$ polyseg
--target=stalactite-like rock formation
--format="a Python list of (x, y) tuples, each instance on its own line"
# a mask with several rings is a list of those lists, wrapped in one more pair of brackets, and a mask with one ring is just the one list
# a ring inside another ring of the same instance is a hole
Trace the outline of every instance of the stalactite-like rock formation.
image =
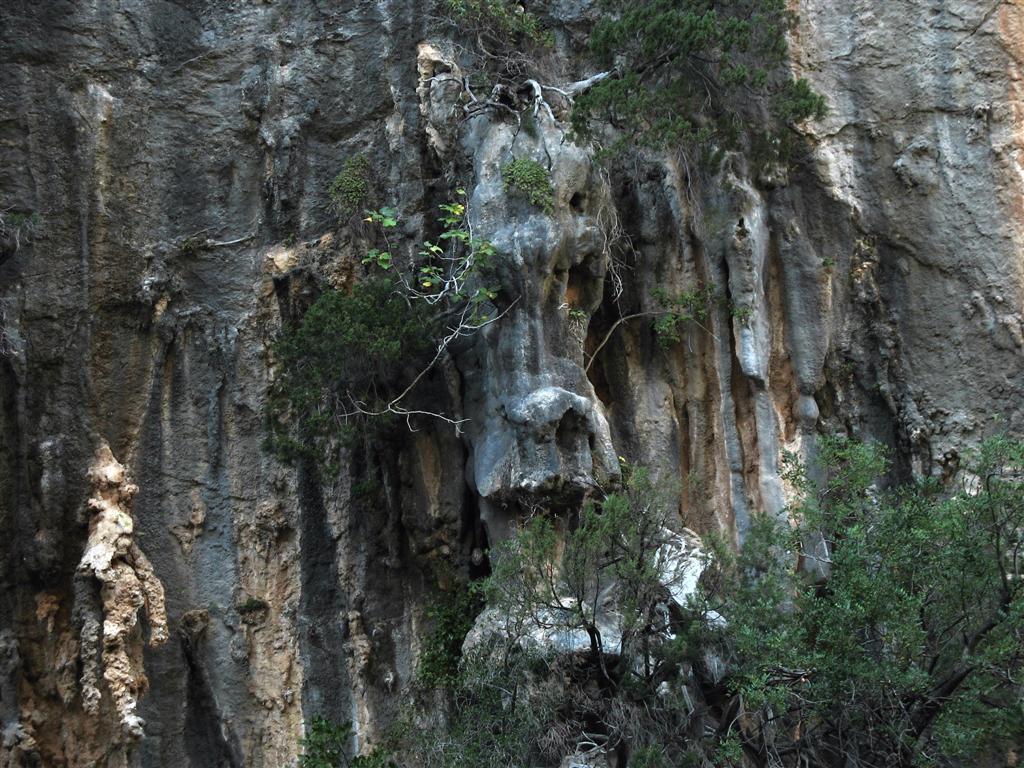
[(132, 500), (139, 488), (126, 480), (124, 467), (115, 459), (107, 445), (102, 444), (88, 473), (93, 492), (88, 501), (89, 531), (85, 549), (78, 567), (77, 578), (83, 580), (76, 596), (90, 604), (89, 593), (99, 583), (99, 615), (93, 615), (84, 606), (81, 611), (81, 639), (83, 670), (81, 680), (83, 707), (87, 714), (98, 715), (102, 693), (98, 677), (101, 672), (125, 733), (132, 738), (142, 737), (144, 721), (137, 713), (138, 700), (149, 684), (142, 669), (140, 615), (143, 611), (148, 621), (151, 645), (159, 645), (169, 638), (163, 586), (133, 536), (135, 526), (132, 514)]

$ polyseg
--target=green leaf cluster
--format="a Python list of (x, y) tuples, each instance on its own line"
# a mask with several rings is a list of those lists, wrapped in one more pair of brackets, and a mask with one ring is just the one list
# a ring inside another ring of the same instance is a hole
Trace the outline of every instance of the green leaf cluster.
[(786, 33), (792, 19), (783, 0), (605, 0), (606, 14), (596, 25), (589, 41), (594, 54), (620, 76), (602, 81), (577, 98), (571, 119), (577, 135), (591, 136), (596, 119), (607, 119), (624, 132), (618, 148), (635, 143), (652, 148), (694, 148), (705, 151), (736, 146), (745, 132), (763, 132), (763, 119), (749, 109), (751, 103), (763, 104), (781, 122), (796, 122), (825, 115), (825, 102), (805, 80), (793, 80), (785, 71)]
[(793, 511), (794, 526), (760, 518), (738, 556), (719, 550), (720, 581), (711, 596), (730, 623), (716, 635), (732, 669), (730, 686), (742, 699), (748, 718), (763, 725), (780, 717), (803, 734), (790, 747), (811, 764), (826, 764), (842, 755), (849, 765), (946, 765), (981, 760), (990, 749), (1024, 743), (1024, 689), (1019, 678), (1024, 663), (1024, 593), (1020, 558), (1024, 528), (1024, 446), (998, 436), (985, 442), (972, 463), (963, 489), (951, 494), (931, 484), (882, 490), (873, 484), (887, 467), (879, 447), (843, 439), (826, 440), (821, 448), (825, 477), (812, 480), (800, 467), (790, 468), (788, 478), (805, 493), (801, 505)]
[[(673, 519), (672, 495), (641, 468), (631, 467), (628, 485), (566, 521), (539, 514), (492, 554), (493, 571), (483, 587), (489, 607), (505, 618), (504, 635), (462, 661), (457, 675), (448, 678), (453, 710), (449, 729), (422, 734), (416, 766), (521, 766), (554, 763), (584, 737), (623, 746), (630, 766), (735, 766), (782, 764), (916, 767), (990, 764), (992, 758), (1024, 743), (1024, 444), (1000, 436), (986, 440), (969, 459), (956, 484), (943, 487), (933, 482), (882, 487), (889, 461), (879, 446), (840, 437), (821, 439), (817, 464), (810, 469), (788, 458), (783, 474), (799, 498), (786, 521), (756, 516), (741, 546), (709, 536), (707, 565), (698, 594), (684, 610), (666, 609), (665, 526)], [(539, 629), (591, 637), (590, 653), (568, 657), (530, 650), (521, 640)], [(597, 610), (611, 589), (623, 622), (614, 650)], [(725, 676), (705, 672), (712, 656)]]
[(504, 165), (501, 170), (505, 189), (525, 197), (530, 203), (539, 207), (547, 214), (551, 214), (554, 209), (554, 191), (548, 170), (538, 162), (528, 158), (517, 158)]
[(338, 724), (318, 715), (313, 717), (309, 731), (300, 742), (302, 753), (299, 757), (299, 768), (391, 768), (394, 764), (387, 750), (377, 748), (368, 755), (349, 757), (348, 752), (353, 736), (353, 729), (351, 723)]
[[(400, 266), (390, 239), (399, 222), (398, 208), (390, 207), (366, 211), (365, 221), (376, 226), (381, 246), (368, 249), (361, 262), (374, 275), (356, 283), (350, 291), (326, 290), (296, 322), (287, 327), (273, 347), (276, 375), (270, 386), (265, 414), (268, 435), (267, 446), (286, 462), (302, 457), (317, 458), (324, 467), (331, 468), (337, 441), (354, 437), (358, 431), (372, 426), (379, 438), (398, 417), (413, 415), (401, 402), (441, 358), (450, 342), (470, 334), (492, 319), (498, 291), (487, 282), (497, 251), (489, 241), (471, 236), (465, 202), (453, 201), (439, 205), (442, 230), (437, 241), (424, 240), (415, 258)], [(465, 189), (457, 189), (457, 198), (465, 199)]]
[(701, 284), (695, 287), (689, 288), (675, 295), (670, 294), (659, 286), (654, 292), (654, 296), (665, 311), (654, 320), (654, 328), (662, 345), (668, 347), (680, 341), (682, 328), (689, 322), (693, 322), (703, 327), (714, 304), (718, 299), (716, 286), (709, 284)]
[(347, 750), (352, 737), (352, 728), (349, 723), (339, 724), (334, 723), (321, 716), (314, 716), (308, 733), (300, 742), (303, 751), (299, 758), (299, 768), (336, 768), (347, 764)]
[[(418, 252), (411, 274), (403, 274), (395, 264), (391, 252), (378, 249), (370, 249), (361, 263), (396, 273), (405, 295), (451, 312), (459, 312), (466, 307), (469, 311), (464, 313), (465, 320), (473, 326), (491, 319), (487, 309), (498, 296), (497, 288), (487, 284), (484, 280), (490, 275), (497, 250), (488, 240), (473, 237), (468, 226), (466, 204), (458, 199), (438, 205), (441, 215), (437, 220), (443, 227), (436, 242), (424, 240)], [(385, 207), (377, 211), (367, 211), (366, 221), (377, 224), (385, 231), (397, 227), (397, 209)], [(456, 192), (457, 198), (464, 199), (467, 193), (460, 187)]]
[(407, 730), (401, 741), (404, 754), (409, 756), (408, 764), (420, 768), (512, 768), (545, 764), (543, 760), (546, 729), (557, 723), (560, 706), (556, 690), (531, 684), (531, 668), (538, 661), (527, 653), (511, 653), (499, 662), (482, 654), (472, 654), (463, 660), (458, 678), (447, 689), (447, 723), (417, 731)]
[(464, 589), (442, 593), (440, 598), (427, 610), (427, 617), (432, 623), (432, 629), (425, 639), (418, 662), (417, 681), (428, 688), (453, 685), (457, 681), (464, 639), (471, 628), (480, 607), (479, 597), (474, 590)]
[(368, 158), (364, 155), (360, 154), (349, 157), (345, 160), (341, 169), (328, 186), (328, 195), (340, 213), (347, 216), (355, 213), (364, 205), (369, 194), (370, 180), (370, 166)]
[(276, 375), (269, 388), (267, 407), (268, 445), (281, 458), (289, 462), (303, 456), (320, 459), (329, 455), (332, 440), (366, 424), (366, 418), (352, 413), (356, 404), (369, 411), (380, 410), (408, 381), (416, 363), (423, 361), (430, 352), (436, 318), (421, 305), (409, 302), (388, 279), (376, 278), (357, 283), (350, 291), (327, 290), (310, 306), (299, 323), (287, 328), (272, 349), (277, 366)]
[(484, 33), (491, 39), (509, 46), (524, 42), (542, 45), (550, 45), (552, 41), (550, 33), (544, 30), (537, 17), (512, 0), (446, 0), (448, 12), (451, 18), (461, 26), (467, 26), (479, 32)]

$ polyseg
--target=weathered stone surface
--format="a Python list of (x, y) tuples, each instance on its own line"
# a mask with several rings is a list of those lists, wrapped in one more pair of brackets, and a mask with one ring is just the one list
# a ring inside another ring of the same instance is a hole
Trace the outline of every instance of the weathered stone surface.
[[(899, 473), (941, 473), (994, 424), (1024, 432), (1021, 93), (1024, 11), (1019, 3), (960, 0), (950, 3), (794, 0), (793, 66), (828, 98), (830, 115), (809, 126), (790, 173), (756, 176), (743, 157), (730, 157), (717, 177), (694, 185), (677, 163), (650, 159), (628, 173), (606, 174), (541, 111), (535, 136), (494, 112), (467, 119), (451, 34), (426, 4), (401, 0), (372, 3), (9, 0), (0, 7), (0, 211), (38, 215), (30, 237), (0, 241), (0, 666), (4, 765), (283, 766), (295, 761), (303, 720), (317, 714), (354, 723), (362, 747), (389, 721), (412, 676), (431, 594), (446, 587), (446, 567), (484, 569), (486, 546), (533, 506), (559, 507), (616, 478), (618, 459), (670, 469), (682, 479), (680, 526), (742, 532), (753, 509), (781, 510), (786, 500), (778, 466), (783, 448), (813, 458), (816, 431), (836, 426), (892, 445)], [(401, 212), (400, 253), (432, 231), (435, 207), (457, 183), (468, 188), (474, 229), (500, 246), (501, 319), (467, 342), (417, 396), (470, 420), (461, 439), (445, 424), (423, 423), (397, 446), (348, 448), (337, 478), (281, 466), (260, 448), (271, 342), (284, 320), (297, 316), (323, 286), (347, 287), (357, 277), (367, 235), (355, 221), (340, 221), (326, 189), (346, 158), (366, 154), (372, 168), (370, 205), (396, 204)], [(102, 597), (74, 574), (91, 535), (81, 511), (91, 492), (85, 470), (105, 442), (136, 485), (131, 533), (165, 590), (169, 641), (142, 654), (149, 690), (137, 706), (147, 736), (129, 745), (113, 697), (82, 695), (76, 665), (101, 638)], [(728, 296), (668, 351), (657, 344), (648, 313), (660, 311), (654, 288), (676, 293), (703, 283), (718, 284)], [(587, 1), (551, 4), (560, 45), (548, 64), (553, 82), (566, 83), (593, 74), (578, 47), (596, 12)], [(551, 168), (557, 197), (550, 216), (505, 193), (499, 167), (521, 155)]]
[[(473, 159), (474, 184), (469, 201), (470, 226), (499, 249), (496, 279), (507, 312), (500, 322), (484, 327), (459, 365), (465, 379), (467, 430), (471, 452), (468, 476), (481, 498), (483, 518), (499, 538), (517, 512), (516, 503), (545, 496), (577, 497), (618, 477), (618, 465), (605, 415), (583, 370), (582, 339), (572, 333), (572, 312), (590, 314), (599, 306), (609, 256), (598, 218), (601, 206), (608, 204), (606, 187), (587, 152), (564, 140), (564, 130), (539, 113), (534, 138), (512, 124), (477, 117), (466, 131), (464, 146)], [(517, 156), (532, 159), (547, 169), (557, 193), (552, 213), (547, 213), (505, 189), (501, 168)]]
[[(100, 582), (101, 614), (92, 616), (82, 610), (80, 646), (82, 650), (82, 700), (85, 713), (99, 716), (101, 695), (98, 678), (98, 652), (102, 648), (102, 673), (125, 735), (133, 740), (142, 737), (144, 722), (136, 713), (139, 695), (145, 691), (148, 683), (141, 667), (141, 644), (137, 624), (140, 612), (144, 610), (150, 627), (149, 644), (154, 646), (166, 642), (168, 635), (164, 590), (149, 561), (133, 538), (134, 526), (131, 505), (138, 488), (126, 480), (124, 468), (113, 456), (105, 443), (100, 446), (88, 475), (94, 490), (86, 505), (90, 515), (88, 536), (76, 577)], [(45, 618), (48, 632), (53, 633), (53, 613), (58, 609), (52, 596), (38, 601), (37, 618)], [(76, 591), (84, 596), (92, 586), (86, 583)], [(97, 631), (102, 619), (102, 635)]]

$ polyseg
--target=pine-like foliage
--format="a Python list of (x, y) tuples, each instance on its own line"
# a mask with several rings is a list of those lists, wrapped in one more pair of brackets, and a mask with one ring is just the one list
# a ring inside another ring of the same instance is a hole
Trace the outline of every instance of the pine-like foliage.
[(607, 16), (597, 24), (589, 41), (593, 52), (608, 68), (616, 67), (620, 76), (603, 80), (578, 99), (573, 114), (574, 129), (583, 136), (593, 134), (596, 119), (608, 119), (623, 132), (622, 145), (635, 142), (653, 148), (729, 148), (749, 132), (762, 135), (753, 138), (771, 141), (776, 125), (766, 125), (765, 117), (776, 124), (824, 116), (825, 102), (804, 80), (794, 80), (786, 70), (786, 32), (792, 19), (782, 0), (605, 0)]

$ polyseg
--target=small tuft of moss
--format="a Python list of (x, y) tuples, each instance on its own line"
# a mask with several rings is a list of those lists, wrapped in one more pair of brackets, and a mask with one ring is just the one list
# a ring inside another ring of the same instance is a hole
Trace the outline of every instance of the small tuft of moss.
[(328, 195), (339, 211), (345, 215), (351, 215), (357, 212), (366, 201), (369, 193), (370, 171), (369, 161), (366, 156), (360, 154), (348, 158), (343, 164), (341, 169), (332, 181), (328, 188)]
[(199, 254), (201, 247), (201, 241), (194, 237), (188, 237), (180, 243), (179, 252), (183, 258), (195, 258)]
[(246, 615), (264, 611), (269, 609), (269, 603), (257, 597), (249, 596), (245, 600), (237, 605), (236, 608), (239, 614)]
[(539, 207), (546, 213), (551, 214), (554, 208), (554, 192), (549, 173), (539, 162), (526, 158), (519, 158), (513, 160), (502, 167), (502, 174), (505, 190), (515, 192), (528, 199), (530, 203)]

